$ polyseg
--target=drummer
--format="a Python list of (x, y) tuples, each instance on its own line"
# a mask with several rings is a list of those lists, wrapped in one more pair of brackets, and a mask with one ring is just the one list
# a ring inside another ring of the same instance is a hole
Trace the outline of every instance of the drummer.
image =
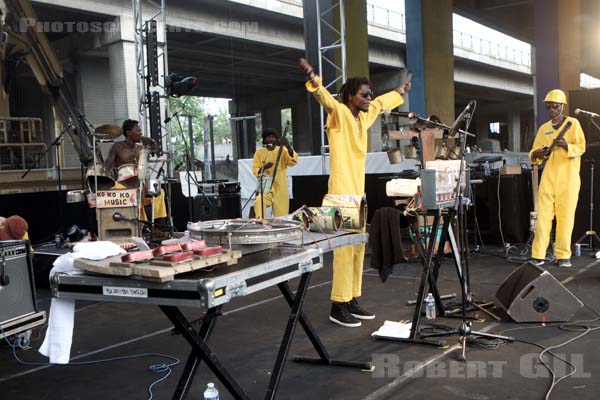
[[(139, 125), (139, 121), (128, 119), (123, 122), (122, 129), (125, 140), (114, 143), (110, 150), (105, 163), (107, 167), (116, 171), (122, 166), (128, 164), (132, 164), (137, 166), (140, 155), (145, 146), (142, 143), (142, 133)], [(153, 205), (155, 218), (166, 218), (167, 216), (165, 201), (165, 192), (161, 189), (160, 194), (155, 197)], [(115, 185), (114, 189), (129, 187), (139, 187), (140, 184), (139, 179), (128, 179), (127, 181), (118, 183)], [(140, 219), (146, 221), (147, 217), (144, 208), (146, 206), (152, 204), (152, 199), (143, 197), (142, 202), (142, 206), (140, 209)]]

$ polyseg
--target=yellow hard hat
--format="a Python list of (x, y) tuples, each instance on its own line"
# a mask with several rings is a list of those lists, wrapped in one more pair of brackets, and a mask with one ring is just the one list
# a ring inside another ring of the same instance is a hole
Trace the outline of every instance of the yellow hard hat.
[(558, 89), (554, 89), (550, 91), (549, 91), (546, 96), (544, 100), (544, 102), (551, 102), (556, 103), (567, 104), (566, 97), (565, 93), (562, 90)]

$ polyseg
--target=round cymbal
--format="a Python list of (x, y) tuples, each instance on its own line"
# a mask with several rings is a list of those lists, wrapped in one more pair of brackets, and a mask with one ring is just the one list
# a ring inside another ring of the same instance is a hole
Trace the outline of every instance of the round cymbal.
[(107, 124), (96, 127), (94, 132), (100, 135), (105, 136), (108, 138), (116, 138), (122, 135), (122, 128), (118, 126), (114, 125)]

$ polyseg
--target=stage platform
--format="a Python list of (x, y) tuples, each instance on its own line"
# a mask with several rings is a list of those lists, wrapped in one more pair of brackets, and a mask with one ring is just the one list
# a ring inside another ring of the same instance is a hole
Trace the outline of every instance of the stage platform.
[[(291, 361), (286, 364), (278, 394), (283, 399), (542, 399), (550, 383), (548, 375), (537, 361), (538, 348), (522, 343), (507, 344), (495, 350), (469, 346), (467, 369), (457, 361), (456, 337), (446, 338), (449, 348), (444, 348), (373, 340), (370, 336), (385, 320), (410, 320), (414, 310), (405, 303), (416, 296), (421, 270), (420, 264), (409, 264), (396, 268), (391, 278), (383, 285), (375, 270), (365, 269), (361, 304), (378, 315), (374, 321), (364, 321), (361, 328), (342, 328), (328, 321), (331, 280), (331, 254), (325, 254), (325, 268), (314, 272), (303, 308), (332, 357), (374, 362), (376, 370), (370, 371), (302, 364)], [(77, 302), (72, 358), (79, 361), (145, 353), (160, 353), (177, 357), (183, 362), (174, 367), (172, 375), (154, 388), (154, 399), (170, 399), (189, 351), (189, 346), (182, 336), (173, 334), (169, 320), (153, 305), (85, 302)], [(23, 366), (14, 361), (10, 347), (4, 344), (0, 348), (0, 388), (5, 399), (146, 399), (148, 385), (161, 375), (148, 371), (148, 365), (163, 361), (158, 358), (138, 359), (86, 366)], [(289, 309), (276, 286), (252, 295), (235, 299), (226, 305), (210, 341), (213, 348), (251, 398), (263, 398)], [(555, 351), (577, 365), (578, 373), (558, 384), (551, 398), (593, 399), (600, 390), (600, 334), (592, 332), (583, 338)], [(568, 280), (565, 286), (587, 305), (600, 310), (600, 263), (587, 254), (574, 258), (574, 268), (560, 270), (551, 264), (546, 267), (558, 280)], [(518, 266), (495, 256), (478, 254), (471, 258), (471, 280), (476, 298), (490, 299), (506, 276)], [(563, 330), (549, 326), (508, 331), (507, 335), (549, 346), (563, 342), (581, 333)], [(223, 400), (232, 398), (202, 363), (190, 391), (189, 399), (200, 399), (207, 382), (216, 382)], [(448, 258), (440, 271), (439, 285), (442, 293), (460, 292), (453, 265)], [(533, 325), (487, 320), (475, 322), (475, 328), (495, 333)], [(310, 343), (299, 328), (289, 354), (315, 355)], [(18, 350), (17, 355), (27, 361), (47, 361), (36, 352), (42, 341), (35, 330), (31, 350)], [(49, 291), (39, 290), (38, 296), (39, 309), (48, 311), (50, 302)], [(592, 319), (596, 316), (585, 307), (575, 315), (575, 319)], [(183, 309), (190, 319), (203, 316), (199, 309)], [(445, 319), (438, 322), (450, 325), (459, 324), (457, 319)], [(555, 362), (554, 368), (561, 374), (568, 369)], [(290, 286), (297, 286), (297, 279)]]

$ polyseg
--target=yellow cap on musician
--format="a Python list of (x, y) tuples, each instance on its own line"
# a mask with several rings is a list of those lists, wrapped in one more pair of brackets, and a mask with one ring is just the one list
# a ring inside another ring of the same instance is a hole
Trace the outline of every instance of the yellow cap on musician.
[(546, 96), (544, 100), (544, 102), (549, 102), (556, 103), (567, 104), (566, 97), (565, 93), (562, 90), (558, 89), (554, 89), (550, 91), (549, 91)]

